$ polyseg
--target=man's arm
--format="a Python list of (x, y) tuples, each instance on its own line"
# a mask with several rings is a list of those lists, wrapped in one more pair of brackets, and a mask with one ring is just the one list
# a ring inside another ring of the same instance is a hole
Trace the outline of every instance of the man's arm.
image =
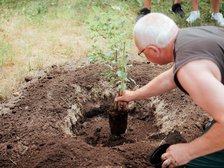
[(171, 145), (167, 150), (162, 156), (163, 163), (162, 167), (164, 168), (168, 165), (176, 167), (187, 163), (191, 160), (196, 158), (202, 156), (224, 149), (224, 85), (220, 82), (221, 78), (221, 74), (216, 64), (208, 60), (201, 59), (189, 63), (185, 65), (177, 72), (177, 76), (179, 81), (182, 86), (189, 94), (196, 104), (198, 105), (207, 112), (215, 119), (217, 123), (212, 126), (205, 134), (189, 143), (186, 143)]
[(173, 68), (170, 69), (164, 72), (158, 76), (154, 78), (154, 79), (144, 86), (140, 88), (135, 91), (124, 91), (123, 96), (115, 98), (115, 101), (125, 101), (129, 102), (129, 101), (145, 99), (153, 96), (157, 96), (161, 94), (169, 91), (177, 87), (176, 86), (176, 85), (173, 78)]
[(183, 87), (189, 94), (196, 104), (198, 105), (208, 113), (215, 119), (217, 123), (213, 125), (213, 127), (206, 133), (202, 136), (189, 143), (189, 154), (194, 158), (215, 152), (224, 149), (224, 85), (220, 82), (221, 78), (221, 74), (217, 66), (212, 62), (208, 60), (198, 60), (187, 64), (181, 68), (178, 73), (178, 79)]

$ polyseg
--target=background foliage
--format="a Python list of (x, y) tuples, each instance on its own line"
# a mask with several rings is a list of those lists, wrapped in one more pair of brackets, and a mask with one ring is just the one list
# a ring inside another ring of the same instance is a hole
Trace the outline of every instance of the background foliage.
[[(135, 22), (136, 14), (144, 5), (144, 0), (96, 0), (92, 1), (76, 0), (0, 0), (0, 81), (0, 99), (4, 99), (8, 97), (17, 90), (17, 86), (22, 82), (25, 76), (35, 74), (40, 70), (45, 69), (53, 64), (62, 64), (67, 62), (76, 61), (86, 56), (90, 53), (99, 50), (106, 55), (116, 50), (121, 51), (125, 42), (125, 52), (131, 59), (136, 58), (136, 50), (133, 43), (132, 34), (133, 26)], [(172, 4), (172, 0), (152, 0), (152, 11), (165, 13), (174, 19), (180, 27), (204, 25), (216, 25), (210, 18), (211, 11), (211, 5), (209, 0), (200, 1), (201, 19), (192, 25), (188, 25), (185, 21), (191, 10), (191, 4), (190, 0), (182, 0), (182, 6), (186, 14), (184, 19), (175, 16), (170, 10)], [(222, 1), (220, 11), (224, 13)], [(103, 37), (102, 33), (106, 33), (106, 37)], [(95, 45), (95, 50), (91, 47)], [(101, 28), (100, 24), (104, 24)]]

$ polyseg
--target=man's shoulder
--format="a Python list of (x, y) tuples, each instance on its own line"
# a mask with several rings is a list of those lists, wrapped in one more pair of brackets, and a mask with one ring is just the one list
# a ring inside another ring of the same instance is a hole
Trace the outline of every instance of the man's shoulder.
[(219, 35), (223, 36), (224, 32), (224, 28), (215, 26), (196, 26), (194, 27), (190, 27), (182, 28), (180, 29), (178, 34), (183, 35), (193, 35), (193, 37), (206, 37), (210, 35), (215, 36), (219, 36)]
[(199, 26), (185, 27), (179, 29), (183, 31), (198, 30), (215, 30), (219, 29), (220, 31), (220, 29), (223, 30), (224, 30), (224, 28), (216, 26), (210, 25), (207, 25), (203, 26)]
[(193, 27), (181, 28), (178, 33), (175, 44), (175, 48), (180, 48), (189, 46), (194, 48), (194, 46), (198, 48), (198, 47), (201, 48), (202, 46), (206, 46), (212, 44), (217, 41), (221, 41), (222, 46), (223, 46), (224, 38), (224, 29), (219, 27), (213, 26), (201, 26), (197, 27)]

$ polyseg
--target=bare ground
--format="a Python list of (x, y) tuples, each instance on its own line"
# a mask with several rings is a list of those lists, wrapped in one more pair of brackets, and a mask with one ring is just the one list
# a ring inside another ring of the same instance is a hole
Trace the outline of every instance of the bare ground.
[[(151, 167), (148, 161), (148, 157), (153, 150), (162, 143), (166, 142), (173, 143), (188, 141), (200, 135), (202, 131), (202, 126), (209, 118), (195, 105), (191, 101), (188, 96), (177, 90), (161, 96), (140, 101), (129, 103), (128, 126), (126, 133), (119, 137), (110, 136), (108, 117), (108, 113), (114, 109), (114, 90), (106, 79), (100, 74), (107, 68), (101, 65), (92, 64), (88, 65), (76, 65), (52, 66), (48, 72), (33, 79), (28, 80), (27, 84), (20, 90), (18, 96), (12, 98), (7, 102), (0, 104), (0, 167), (8, 168), (11, 167), (32, 168), (71, 167), (125, 167), (129, 168), (138, 167)], [(162, 67), (140, 62), (132, 62), (133, 66), (129, 70), (129, 76), (136, 81), (137, 86), (132, 83), (129, 84), (129, 89), (135, 89), (144, 85), (154, 77), (169, 67), (169, 66)]]

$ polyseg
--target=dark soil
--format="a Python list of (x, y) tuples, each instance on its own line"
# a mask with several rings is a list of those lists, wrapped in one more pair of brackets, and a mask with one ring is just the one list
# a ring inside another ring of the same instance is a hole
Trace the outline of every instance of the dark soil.
[[(140, 101), (133, 102), (129, 104), (128, 122), (126, 133), (119, 136), (112, 136), (110, 133), (108, 113), (114, 110), (114, 92), (108, 81), (103, 78), (101, 74), (106, 68), (101, 65), (89, 65), (76, 68), (73, 66), (61, 66), (63, 67), (52, 66), (51, 70), (43, 76), (27, 81), (28, 82), (21, 91), (21, 95), (1, 104), (0, 109), (0, 167), (42, 168), (65, 167), (71, 168), (98, 167), (116, 167), (133, 168), (138, 167), (142, 168), (151, 166), (147, 159), (150, 153), (163, 142), (176, 143), (185, 141), (189, 141), (197, 136), (201, 134), (203, 123), (208, 119), (200, 109), (192, 103), (188, 96), (177, 90), (171, 92), (158, 97)], [(136, 81), (137, 86), (132, 83), (129, 84), (129, 89), (135, 89), (144, 85), (151, 80), (157, 75), (168, 68), (170, 66), (160, 67), (145, 63), (133, 62), (133, 66), (129, 70), (129, 76)]]

